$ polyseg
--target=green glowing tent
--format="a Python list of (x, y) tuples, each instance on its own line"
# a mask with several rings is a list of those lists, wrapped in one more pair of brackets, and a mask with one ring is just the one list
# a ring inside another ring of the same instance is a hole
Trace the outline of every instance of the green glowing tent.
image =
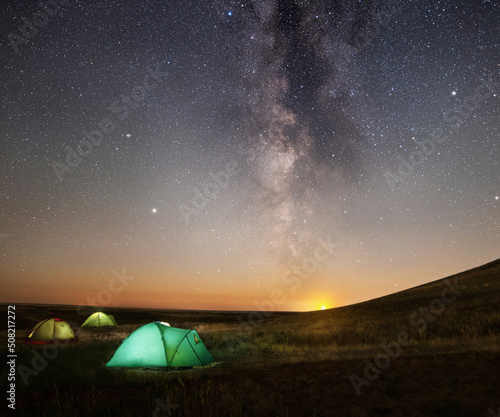
[(201, 340), (196, 330), (188, 330), (171, 327), (159, 322), (153, 322), (140, 327), (130, 334), (122, 343), (105, 367), (146, 368), (162, 368), (204, 366), (215, 361)]
[(40, 344), (49, 343), (55, 343), (61, 341), (75, 341), (77, 338), (71, 326), (65, 321), (58, 318), (49, 318), (51, 319), (46, 319), (38, 323), (30, 332), (28, 336), (25, 340), (26, 343), (36, 343)]
[(116, 321), (112, 315), (107, 314), (100, 312), (96, 312), (87, 318), (87, 319), (82, 325), (81, 327), (113, 327), (117, 326)]

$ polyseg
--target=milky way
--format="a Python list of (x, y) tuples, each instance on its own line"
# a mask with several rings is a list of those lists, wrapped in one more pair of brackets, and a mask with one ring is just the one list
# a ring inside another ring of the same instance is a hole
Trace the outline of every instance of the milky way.
[[(352, 64), (352, 56), (356, 49), (349, 44), (353, 26), (348, 4), (338, 7), (338, 11), (303, 8), (288, 2), (261, 1), (241, 6), (243, 11), (239, 17), (245, 39), (241, 65), (243, 93), (242, 100), (249, 145), (257, 151), (252, 170), (259, 187), (254, 204), (260, 209), (259, 222), (270, 225), (272, 245), (286, 263), (303, 256), (302, 249), (310, 246), (314, 234), (307, 223), (314, 212), (318, 197), (317, 187), (319, 181), (338, 180), (344, 169), (348, 172), (356, 162), (356, 151), (353, 147), (361, 138), (356, 138), (356, 128), (350, 119), (356, 107), (349, 100), (358, 88), (356, 81), (356, 69)], [(341, 165), (331, 160), (336, 152), (350, 163)], [(323, 122), (319, 132), (313, 130), (319, 121)], [(330, 217), (336, 212), (330, 208)]]

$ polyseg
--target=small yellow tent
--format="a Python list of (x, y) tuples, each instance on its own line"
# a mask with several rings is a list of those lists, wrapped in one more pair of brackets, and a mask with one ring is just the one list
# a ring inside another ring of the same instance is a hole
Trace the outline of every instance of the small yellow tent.
[(117, 326), (116, 321), (112, 315), (107, 314), (100, 312), (96, 312), (87, 318), (87, 319), (82, 325), (81, 327), (113, 327)]
[(61, 341), (76, 341), (77, 338), (71, 326), (65, 321), (58, 318), (49, 318), (51, 319), (46, 319), (40, 322), (31, 330), (29, 335), (25, 340), (26, 343), (36, 343), (40, 344), (51, 343), (55, 343)]

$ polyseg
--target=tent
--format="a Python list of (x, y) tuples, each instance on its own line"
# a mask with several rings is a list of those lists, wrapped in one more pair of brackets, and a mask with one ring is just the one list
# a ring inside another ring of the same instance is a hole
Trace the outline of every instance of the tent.
[(95, 312), (87, 318), (81, 327), (113, 327), (117, 326), (116, 321), (112, 315), (107, 314), (100, 312)]
[(60, 341), (76, 341), (77, 338), (71, 326), (64, 320), (57, 318), (49, 318), (40, 322), (31, 330), (29, 335), (25, 340), (26, 343), (36, 343), (40, 344), (49, 343), (54, 343)]
[(204, 366), (215, 361), (201, 340), (196, 330), (181, 329), (167, 326), (159, 322), (153, 322), (140, 327), (130, 334), (122, 343), (106, 366), (107, 367), (144, 368), (183, 367)]

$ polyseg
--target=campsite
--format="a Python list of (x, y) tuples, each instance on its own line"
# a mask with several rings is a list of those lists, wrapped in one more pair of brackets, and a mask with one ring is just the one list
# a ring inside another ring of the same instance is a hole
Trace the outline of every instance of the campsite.
[(2, 28), (0, 118), (0, 337), (2, 405), (0, 416), (49, 417), (500, 417), (500, 127), (499, 0), (376, 0), (4, 0), (0, 22)]
[[(278, 312), (273, 313), (160, 310), (121, 308), (107, 308), (103, 311), (114, 316), (118, 325), (94, 328), (80, 326), (98, 308), (56, 305), (16, 305), (17, 397), (15, 415), (28, 416), (350, 416), (493, 416), (499, 405), (498, 371), (500, 363), (500, 260), (478, 268), (418, 287), (359, 304), (333, 309), (306, 313)], [(215, 361), (206, 367), (137, 368), (110, 368), (105, 366), (129, 335), (138, 329), (168, 329), (167, 322), (175, 329), (196, 329), (196, 335)], [(35, 324), (50, 316), (62, 317), (73, 326), (78, 341), (58, 344), (26, 344), (23, 340)], [(7, 380), (7, 370), (2, 370), (2, 383)], [(4, 342), (1, 352), (4, 359), (7, 353)], [(6, 340), (7, 331), (2, 327), (2, 340)]]

